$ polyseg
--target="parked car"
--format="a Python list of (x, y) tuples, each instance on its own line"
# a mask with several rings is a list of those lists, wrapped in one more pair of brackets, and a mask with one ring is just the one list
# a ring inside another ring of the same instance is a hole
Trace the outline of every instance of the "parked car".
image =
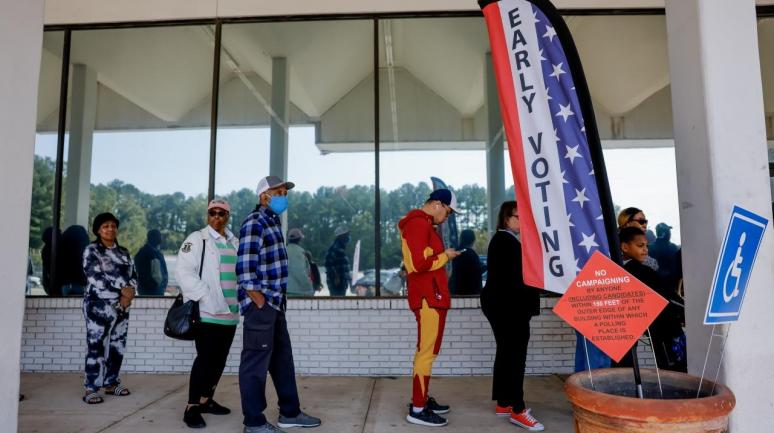
[(33, 289), (38, 289), (42, 290), (42, 286), (40, 277), (31, 275), (28, 275), (25, 290), (25, 295), (33, 295)]
[[(381, 296), (400, 296), (405, 294), (405, 283), (400, 274), (400, 268), (394, 268), (390, 269), (384, 269), (380, 270)], [(351, 290), (358, 296), (375, 296), (375, 269), (363, 270), (363, 276), (357, 280)]]

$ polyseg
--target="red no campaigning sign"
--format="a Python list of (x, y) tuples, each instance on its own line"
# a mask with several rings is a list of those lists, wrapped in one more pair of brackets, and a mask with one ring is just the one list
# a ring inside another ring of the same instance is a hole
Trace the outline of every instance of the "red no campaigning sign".
[(615, 361), (619, 361), (628, 352), (638, 339), (667, 305), (667, 301), (662, 297), (603, 254), (595, 252), (556, 305), (553, 311)]

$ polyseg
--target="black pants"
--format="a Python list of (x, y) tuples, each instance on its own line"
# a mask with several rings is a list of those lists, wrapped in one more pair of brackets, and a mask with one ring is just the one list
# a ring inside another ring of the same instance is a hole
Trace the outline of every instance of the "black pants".
[[(633, 368), (634, 362), (632, 355), (632, 350), (637, 351), (639, 342), (637, 340), (632, 347), (621, 359), (621, 360), (617, 362), (613, 360), (611, 363), (611, 368)], [(638, 364), (640, 362), (638, 358)]]
[(267, 372), (270, 374), (277, 394), (280, 414), (287, 417), (295, 417), (301, 412), (296, 383), (291, 344), (284, 312), (276, 310), (266, 304), (260, 309), (252, 302), (244, 313), (243, 332), (243, 347), (239, 372), (239, 382), (244, 421), (244, 425), (249, 427), (265, 425), (267, 421), (263, 413), (267, 406), (265, 394)]
[(236, 330), (236, 325), (224, 325), (205, 323), (198, 323), (195, 344), (197, 355), (193, 363), (190, 378), (188, 404), (198, 404), (201, 398), (212, 398), (217, 385), (225, 367), (227, 358)]
[(482, 302), (482, 309), (492, 328), (496, 343), (496, 353), (493, 371), (493, 380), (492, 399), (497, 401), (498, 405), (502, 407), (512, 406), (512, 410), (517, 413), (523, 411), (525, 407), (523, 386), (527, 351), (530, 334), (530, 328), (529, 324), (531, 316), (504, 309)]

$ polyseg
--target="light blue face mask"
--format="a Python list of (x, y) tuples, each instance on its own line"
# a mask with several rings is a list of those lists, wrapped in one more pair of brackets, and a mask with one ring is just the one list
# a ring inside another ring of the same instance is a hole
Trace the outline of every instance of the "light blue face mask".
[(279, 215), (286, 211), (288, 207), (288, 200), (287, 196), (272, 196), (268, 204), (269, 208), (275, 213)]

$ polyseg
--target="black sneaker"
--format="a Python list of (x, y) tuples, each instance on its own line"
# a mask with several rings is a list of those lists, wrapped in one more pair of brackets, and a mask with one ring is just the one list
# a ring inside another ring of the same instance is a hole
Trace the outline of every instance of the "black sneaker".
[(445, 414), (450, 412), (450, 406), (446, 405), (442, 405), (437, 402), (433, 397), (429, 397), (426, 403), (426, 407), (428, 408), (436, 414)]
[(189, 428), (203, 428), (207, 426), (201, 414), (199, 405), (194, 405), (185, 410), (183, 420)]
[(227, 415), (231, 413), (231, 410), (221, 405), (216, 402), (211, 398), (205, 403), (199, 405), (200, 413), (207, 413), (215, 415)]
[(427, 406), (420, 412), (416, 414), (410, 406), (406, 420), (410, 423), (424, 426), (435, 427), (439, 427), (446, 426), (448, 422), (446, 419), (436, 414)]

